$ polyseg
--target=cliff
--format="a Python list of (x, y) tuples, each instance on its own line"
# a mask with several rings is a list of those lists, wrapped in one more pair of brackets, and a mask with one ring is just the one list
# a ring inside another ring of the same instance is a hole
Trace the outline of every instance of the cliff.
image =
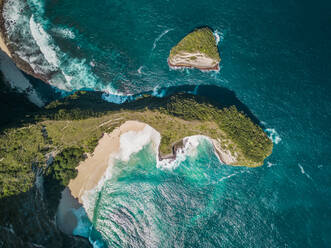
[(170, 67), (174, 67), (195, 68), (202, 70), (219, 70), (219, 66), (220, 58), (215, 38), (211, 29), (206, 27), (197, 29), (190, 33), (186, 36), (175, 46), (171, 50), (168, 59), (168, 63)]
[[(238, 111), (236, 107), (222, 107), (204, 98), (180, 93), (164, 98), (159, 98), (148, 96), (143, 96), (135, 101), (119, 105), (106, 102), (101, 98), (101, 93), (95, 92), (78, 92), (62, 100), (56, 101), (41, 109), (32, 110), (27, 117), (21, 117), (24, 121), (16, 121), (13, 127), (3, 130), (0, 136), (0, 200), (1, 204), (0, 225), (1, 242), (9, 247), (63, 247), (63, 245), (72, 243), (71, 247), (80, 246), (88, 246), (87, 241), (62, 234), (57, 228), (54, 221), (55, 213), (63, 190), (70, 178), (75, 176), (75, 168), (82, 159), (81, 152), (92, 153), (103, 133), (109, 133), (128, 120), (135, 120), (148, 124), (161, 134), (160, 153), (162, 157), (166, 154), (170, 154), (183, 144), (179, 141), (188, 136), (197, 135), (204, 135), (213, 139), (215, 148), (221, 161), (234, 165), (255, 166), (262, 165), (265, 158), (271, 154), (272, 148), (272, 143), (262, 129), (243, 113)], [(70, 164), (60, 165), (61, 171), (55, 171), (57, 175), (53, 175), (51, 155), (60, 154), (55, 160), (62, 164), (60, 157), (67, 153), (79, 154)]]

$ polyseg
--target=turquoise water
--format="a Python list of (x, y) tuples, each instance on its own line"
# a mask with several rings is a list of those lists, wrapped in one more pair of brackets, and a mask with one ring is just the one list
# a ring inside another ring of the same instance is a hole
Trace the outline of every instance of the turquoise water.
[[(15, 15), (13, 9), (19, 2), (14, 0), (6, 11), (10, 38), (16, 45), (21, 56), (27, 58), (38, 73), (50, 76), (52, 84), (62, 89), (73, 90), (83, 88), (106, 90), (114, 94), (132, 94), (170, 86), (207, 84), (224, 87), (232, 91), (264, 125), (275, 143), (273, 153), (262, 167), (252, 169), (220, 165), (205, 143), (200, 145), (198, 155), (183, 162), (174, 170), (160, 170), (155, 165), (154, 157), (147, 146), (126, 163), (119, 162), (116, 166), (116, 173), (105, 185), (98, 199), (98, 203), (92, 223), (96, 229), (91, 235), (91, 240), (100, 240), (112, 247), (329, 247), (331, 242), (331, 216), (330, 123), (331, 89), (330, 38), (331, 4), (327, 1), (265, 1), (259, 0), (247, 1), (237, 0), (209, 1), (144, 1), (26, 0), (30, 7), (24, 9), (23, 14)], [(209, 25), (220, 38), (219, 47), (222, 60), (220, 73), (205, 73), (195, 70), (168, 70), (167, 59), (169, 49), (196, 26)], [(210, 88), (208, 94), (222, 102), (223, 98)], [(204, 88), (197, 88), (197, 94), (201, 94)], [(8, 23), (15, 18), (15, 25)]]

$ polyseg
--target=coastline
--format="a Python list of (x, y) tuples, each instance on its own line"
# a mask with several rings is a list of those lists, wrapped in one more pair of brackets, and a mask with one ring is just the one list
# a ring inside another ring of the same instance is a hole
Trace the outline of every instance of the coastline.
[(106, 171), (113, 163), (113, 158), (115, 154), (119, 153), (120, 149), (120, 138), (122, 134), (132, 131), (133, 132), (138, 132), (143, 130), (148, 124), (136, 121), (126, 121), (125, 123), (118, 127), (110, 133), (105, 133), (98, 143), (92, 155), (89, 155), (87, 159), (80, 163), (78, 167), (77, 166), (78, 173), (77, 177), (69, 182), (68, 188), (70, 189), (72, 196), (78, 199), (79, 203), (83, 203), (82, 197), (85, 191), (93, 190), (98, 184), (104, 175)]
[(13, 61), (17, 68), (26, 73), (49, 84), (50, 75), (45, 76), (40, 74), (35, 73), (30, 64), (25, 61), (22, 59), (16, 54), (14, 48), (7, 44), (9, 44), (8, 39), (6, 35), (6, 30), (4, 24), (5, 21), (3, 15), (3, 8), (6, 1), (7, 0), (0, 0), (0, 49), (6, 53), (11, 59)]
[[(127, 158), (135, 151), (131, 149), (130, 154), (120, 154), (124, 152), (121, 150), (122, 140), (121, 138), (124, 133), (131, 138), (126, 137), (129, 142), (135, 143), (134, 138), (139, 132), (145, 131), (147, 126), (148, 128), (155, 130), (147, 124), (137, 121), (126, 121), (125, 123), (115, 129), (110, 133), (105, 133), (98, 143), (93, 153), (93, 154), (88, 155), (87, 159), (81, 162), (76, 168), (78, 171), (77, 178), (70, 180), (69, 184), (63, 192), (57, 211), (57, 224), (61, 231), (67, 234), (72, 235), (75, 229), (79, 225), (79, 221), (73, 212), (74, 211), (82, 207), (86, 214), (87, 212), (86, 206), (84, 206), (84, 201), (91, 196), (90, 193), (102, 186), (102, 182), (111, 176), (109, 170), (111, 170), (115, 160), (120, 156)], [(219, 141), (211, 139), (214, 151), (220, 162), (224, 164), (234, 162), (235, 158), (229, 153), (220, 148)], [(158, 150), (158, 157), (159, 161), (168, 160), (172, 163), (176, 158), (177, 150), (183, 148), (185, 145), (182, 139), (172, 145), (172, 154), (165, 155), (161, 155)], [(150, 142), (153, 134), (151, 134), (145, 141)]]
[(144, 123), (136, 121), (128, 121), (116, 128), (110, 133), (105, 133), (98, 143), (92, 155), (88, 155), (88, 158), (80, 163), (76, 168), (78, 171), (77, 178), (70, 180), (68, 187), (63, 191), (57, 213), (57, 224), (61, 231), (67, 234), (72, 235), (78, 223), (78, 221), (72, 210), (76, 209), (76, 210), (83, 206), (83, 197), (85, 193), (98, 187), (99, 183), (105, 179), (108, 169), (112, 167), (115, 157), (120, 151), (120, 138), (122, 134), (129, 132), (138, 132), (143, 130), (148, 125)]
[(218, 63), (216, 66), (212, 67), (202, 67), (189, 65), (179, 64), (175, 64), (177, 65), (171, 64), (171, 63), (169, 59), (169, 58), (167, 59), (168, 65), (170, 68), (175, 70), (176, 69), (186, 69), (184, 68), (193, 69), (199, 69), (199, 70), (208, 72), (209, 71), (218, 71), (216, 72), (220, 71), (220, 68)]
[(12, 58), (12, 56), (6, 44), (4, 35), (4, 31), (3, 22), (4, 22), (2, 13), (3, 9), (3, 5), (5, 0), (0, 0), (0, 17), (1, 15), (0, 20), (0, 49), (5, 52), (8, 56)]
[[(4, 22), (3, 16), (2, 14), (3, 10), (3, 6), (6, 0), (0, 0), (0, 60), (0, 68), (4, 75), (4, 77), (9, 84), (11, 88), (15, 88), (20, 92), (25, 92), (28, 99), (37, 106), (40, 107), (44, 106), (44, 102), (33, 87), (29, 81), (20, 70), (21, 70), (21, 67), (17, 61), (18, 56), (13, 56), (9, 48), (6, 44), (6, 40)], [(27, 73), (35, 77), (36, 75), (30, 72)], [(22, 71), (27, 72), (26, 69)]]

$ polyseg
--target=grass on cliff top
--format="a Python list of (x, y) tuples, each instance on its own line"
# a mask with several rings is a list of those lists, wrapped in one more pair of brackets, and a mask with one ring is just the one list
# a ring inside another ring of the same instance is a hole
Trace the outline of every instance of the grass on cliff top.
[(234, 154), (238, 154), (238, 165), (255, 166), (261, 165), (263, 161), (272, 152), (272, 143), (260, 127), (256, 125), (247, 117), (234, 107), (226, 108), (219, 108), (202, 98), (186, 94), (178, 94), (164, 98), (158, 98), (147, 96), (133, 102), (119, 105), (105, 102), (101, 98), (101, 94), (94, 92), (79, 92), (60, 101), (55, 101), (48, 106), (36, 117), (37, 123), (25, 127), (8, 129), (0, 135), (0, 198), (25, 192), (32, 187), (35, 177), (34, 168), (45, 168), (46, 160), (46, 154), (53, 152), (59, 154), (67, 148), (81, 148), (85, 152), (92, 152), (104, 132), (110, 132), (128, 120), (137, 120), (148, 124), (158, 131), (162, 135), (160, 151), (163, 155), (171, 153), (172, 149), (172, 144), (187, 136), (199, 134), (222, 140), (222, 147), (229, 150)]
[(220, 58), (215, 38), (211, 29), (206, 27), (202, 28), (200, 28), (195, 30), (184, 37), (177, 45), (172, 48), (170, 52), (170, 56), (173, 56), (180, 53), (185, 52), (191, 53), (196, 52), (204, 53), (205, 54), (209, 57), (216, 60), (216, 61), (220, 62)]

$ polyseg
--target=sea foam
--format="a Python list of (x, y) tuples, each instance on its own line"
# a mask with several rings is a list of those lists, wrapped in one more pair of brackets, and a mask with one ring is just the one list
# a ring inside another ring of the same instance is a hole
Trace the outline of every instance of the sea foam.
[(147, 124), (143, 130), (139, 132), (131, 131), (125, 133), (121, 135), (120, 140), (120, 152), (116, 155), (116, 159), (122, 160), (127, 162), (130, 158), (131, 155), (138, 152), (143, 149), (143, 147), (151, 143), (153, 144), (153, 147), (156, 153), (161, 139), (160, 133), (159, 133), (154, 129), (148, 125)]
[(52, 43), (52, 39), (50, 35), (44, 30), (41, 24), (36, 22), (34, 19), (34, 15), (32, 15), (30, 19), (30, 27), (31, 33), (39, 48), (45, 58), (51, 66), (53, 66), (52, 70), (56, 70), (59, 66), (60, 62), (58, 57), (57, 54), (59, 53), (59, 49), (55, 46)]
[(135, 154), (142, 150), (147, 145), (152, 145), (152, 149), (155, 155), (156, 167), (162, 170), (175, 170), (188, 156), (193, 157), (197, 155), (197, 148), (202, 139), (211, 142), (209, 138), (205, 136), (199, 135), (192, 136), (184, 138), (183, 141), (184, 146), (176, 150), (176, 158), (165, 159), (159, 160), (159, 151), (158, 151), (161, 140), (161, 134), (149, 125), (147, 125), (140, 131), (129, 131), (120, 135), (120, 145), (119, 152), (110, 156), (109, 158), (108, 167), (96, 187), (89, 191), (85, 191), (82, 197), (83, 205), (89, 219), (93, 219), (93, 217), (96, 201), (97, 203), (98, 194), (107, 180), (111, 179), (115, 160), (127, 162), (133, 154)]
[(282, 140), (280, 136), (276, 130), (272, 128), (269, 128), (265, 129), (265, 131), (268, 135), (270, 139), (271, 139), (274, 144), (277, 144)]
[(224, 40), (224, 34), (221, 32), (217, 30), (216, 29), (213, 33), (214, 36), (216, 41), (216, 45), (217, 45)]
[(202, 135), (195, 135), (193, 136), (185, 137), (183, 140), (183, 147), (179, 148), (176, 150), (175, 159), (173, 158), (158, 160), (157, 161), (157, 168), (164, 170), (173, 170), (177, 168), (183, 161), (185, 161), (188, 156), (193, 157), (197, 156), (197, 150), (198, 146), (202, 140), (206, 140), (211, 143), (211, 139), (207, 137)]
[(152, 52), (156, 47), (157, 43), (162, 37), (168, 33), (168, 32), (173, 30), (173, 28), (169, 29), (168, 29), (164, 31), (154, 40), (153, 45)]
[(28, 4), (24, 1), (7, 0), (4, 5), (3, 12), (7, 34), (10, 41), (17, 49), (13, 52), (17, 54), (21, 59), (29, 64), (35, 73), (49, 79), (48, 80), (51, 85), (65, 91), (69, 91), (84, 89), (91, 89), (110, 92), (115, 95), (117, 91), (113, 88), (111, 84), (106, 84), (102, 83), (98, 76), (92, 70), (93, 66), (85, 59), (79, 59), (71, 56), (67, 53), (63, 52), (53, 38), (47, 31), (45, 27), (50, 27), (51, 31), (59, 34), (66, 38), (75, 38), (74, 30), (57, 26), (43, 18), (44, 5), (39, 1), (33, 1)]

